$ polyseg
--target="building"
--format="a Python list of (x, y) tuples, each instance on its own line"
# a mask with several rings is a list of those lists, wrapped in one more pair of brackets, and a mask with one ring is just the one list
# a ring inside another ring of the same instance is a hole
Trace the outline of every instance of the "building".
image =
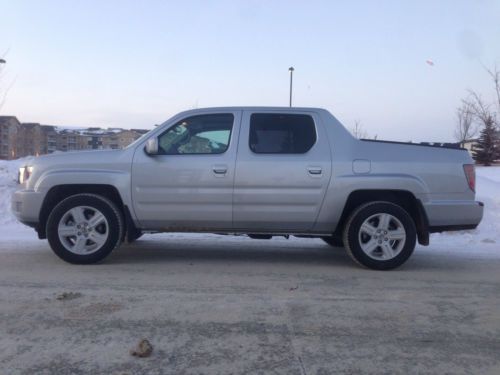
[(85, 149), (80, 139), (80, 135), (76, 132), (67, 129), (63, 129), (58, 131), (54, 129), (55, 134), (54, 136), (56, 145), (55, 150), (51, 150), (48, 154), (57, 150), (60, 151), (73, 151)]
[(127, 146), (138, 138), (147, 131), (129, 130), (118, 128), (110, 128), (106, 129), (96, 128), (88, 128), (80, 131), (80, 135), (86, 139), (86, 147), (83, 149), (120, 149)]
[(133, 129), (129, 130), (120, 128), (112, 128), (104, 129), (96, 127), (82, 128), (64, 128), (48, 125), (42, 125), (38, 123), (20, 123), (15, 116), (0, 116), (0, 159), (13, 159), (30, 155), (35, 156), (52, 153), (56, 151), (70, 151), (100, 149), (120, 149), (125, 147), (147, 132), (147, 130), (137, 129)]
[(60, 138), (62, 138), (57, 131), (55, 126), (43, 125), (36, 123), (21, 123), (19, 129), (17, 139), (17, 152), (19, 157), (28, 155), (37, 156), (53, 152), (57, 150), (66, 150), (60, 143)]
[(18, 134), (21, 124), (15, 116), (0, 116), (0, 159), (8, 159), (6, 160), (14, 159), (18, 157), (17, 146)]
[(118, 138), (118, 148), (123, 148), (127, 146), (139, 138), (144, 134), (147, 133), (147, 130), (141, 129), (132, 129), (130, 130), (124, 130), (121, 132), (117, 134)]
[(468, 150), (471, 155), (472, 155), (472, 151), (474, 151), (476, 145), (478, 140), (476, 139), (470, 139), (468, 140), (462, 141), (460, 144), (462, 148), (464, 148)]

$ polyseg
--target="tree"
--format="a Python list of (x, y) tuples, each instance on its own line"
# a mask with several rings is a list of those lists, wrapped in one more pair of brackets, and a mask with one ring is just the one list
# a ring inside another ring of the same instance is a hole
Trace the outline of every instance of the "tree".
[(8, 91), (9, 91), (12, 86), (12, 84), (6, 87), (2, 85), (2, 82), (5, 82), (4, 77), (5, 72), (4, 69), (6, 62), (4, 58), (8, 51), (1, 55), (0, 56), (0, 109), (1, 109), (6, 99)]
[(464, 142), (473, 138), (477, 135), (478, 127), (474, 120), (474, 109), (471, 103), (467, 100), (463, 100), (462, 105), (458, 108), (456, 112), (457, 119), (457, 123), (455, 131), (455, 138), (463, 145)]
[(473, 115), (476, 121), (478, 121), (481, 127), (480, 137), (472, 152), (473, 156), (477, 163), (483, 164), (486, 166), (490, 166), (495, 161), (500, 158), (500, 154), (499, 145), (500, 147), (499, 133), (497, 129), (497, 113), (491, 110), (491, 105), (485, 103), (480, 95), (470, 90), (470, 96), (467, 102), (471, 107)]
[[(496, 96), (496, 100), (497, 114), (500, 114), (500, 72), (495, 63), (495, 67), (493, 69), (489, 69), (486, 67), (484, 67), (487, 72), (490, 76), (493, 82)], [(497, 126), (499, 125), (497, 121)]]
[(457, 125), (456, 136), (464, 136), (465, 130), (470, 129), (469, 122), (477, 123), (481, 128), (480, 137), (472, 152), (476, 162), (489, 166), (495, 161), (500, 158), (500, 133), (499, 129), (500, 125), (500, 72), (496, 66), (492, 69), (484, 68), (492, 80), (496, 97), (494, 103), (488, 103), (484, 101), (480, 94), (470, 89), (468, 99), (463, 100), (462, 105), (459, 110), (459, 122)]
[(5, 95), (4, 90), (1, 85), (3, 73), (3, 66), (5, 65), (5, 61), (4, 59), (0, 57), (0, 110), (2, 106), (4, 101), (5, 101)]
[(500, 159), (500, 144), (498, 138), (498, 133), (495, 126), (494, 118), (492, 116), (485, 119), (484, 126), (480, 133), (479, 139), (473, 151), (473, 156), (477, 163), (484, 164), (485, 166), (489, 166), (496, 160)]
[(353, 136), (359, 139), (366, 138), (368, 137), (367, 132), (364, 130), (360, 120), (356, 120), (354, 125), (351, 129)]

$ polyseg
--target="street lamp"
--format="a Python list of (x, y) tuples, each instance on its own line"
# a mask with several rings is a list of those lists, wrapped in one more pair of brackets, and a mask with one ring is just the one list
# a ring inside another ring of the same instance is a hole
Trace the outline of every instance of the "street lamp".
[(0, 59), (0, 64), (5, 64), (6, 62), (6, 60), (2, 59)]
[(289, 101), (289, 106), (292, 107), (292, 93), (293, 77), (293, 73), (294, 69), (295, 68), (291, 67), (288, 69), (290, 73), (290, 84)]

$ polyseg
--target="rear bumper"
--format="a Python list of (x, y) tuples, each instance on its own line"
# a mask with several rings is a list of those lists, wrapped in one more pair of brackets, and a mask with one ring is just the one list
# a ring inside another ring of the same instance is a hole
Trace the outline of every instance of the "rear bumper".
[(483, 202), (471, 201), (434, 201), (423, 205), (428, 219), (430, 233), (431, 232), (453, 231), (460, 230), (475, 229), (482, 219), (484, 206)]

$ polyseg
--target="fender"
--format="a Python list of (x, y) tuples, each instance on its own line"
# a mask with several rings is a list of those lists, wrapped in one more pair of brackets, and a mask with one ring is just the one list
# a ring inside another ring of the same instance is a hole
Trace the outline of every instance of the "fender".
[(353, 192), (358, 190), (405, 191), (410, 193), (423, 202), (428, 201), (428, 189), (425, 183), (420, 179), (415, 176), (404, 174), (346, 174), (332, 177), (323, 206), (320, 211), (314, 230), (317, 231), (327, 231), (337, 227), (349, 195)]
[(38, 192), (47, 192), (52, 188), (59, 185), (86, 184), (90, 184), (94, 185), (98, 184), (114, 186), (118, 191), (123, 202), (126, 206), (131, 206), (130, 187), (130, 173), (123, 171), (100, 169), (58, 169), (48, 171), (42, 174), (34, 186), (34, 190)]

